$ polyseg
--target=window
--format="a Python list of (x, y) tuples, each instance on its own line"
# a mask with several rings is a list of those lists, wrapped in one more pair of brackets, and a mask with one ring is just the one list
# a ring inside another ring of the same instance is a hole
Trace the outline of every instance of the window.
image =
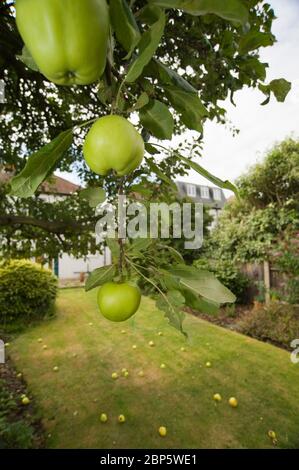
[(207, 187), (202, 186), (200, 189), (201, 189), (201, 197), (205, 199), (209, 199), (210, 195), (209, 197), (209, 188)]
[(196, 186), (189, 184), (187, 186), (187, 195), (190, 197), (196, 197)]
[(213, 196), (215, 201), (221, 201), (222, 197), (221, 199), (221, 193), (220, 189), (216, 188), (214, 188), (213, 191)]

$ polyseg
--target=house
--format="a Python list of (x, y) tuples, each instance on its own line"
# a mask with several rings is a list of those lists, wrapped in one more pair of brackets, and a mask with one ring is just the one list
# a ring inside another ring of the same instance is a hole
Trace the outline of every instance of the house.
[(216, 224), (220, 213), (227, 201), (225, 196), (223, 190), (217, 187), (212, 187), (204, 185), (199, 185), (190, 183), (182, 182), (176, 182), (179, 192), (182, 197), (187, 197), (191, 199), (195, 202), (199, 202), (208, 207), (209, 211), (213, 218), (213, 222), (212, 227)]

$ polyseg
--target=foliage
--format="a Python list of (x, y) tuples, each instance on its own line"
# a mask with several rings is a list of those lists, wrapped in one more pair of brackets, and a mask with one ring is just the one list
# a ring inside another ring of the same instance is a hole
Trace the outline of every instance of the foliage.
[(210, 259), (200, 258), (193, 263), (197, 268), (202, 269), (207, 269), (215, 274), (218, 280), (232, 292), (233, 292), (236, 297), (236, 303), (246, 303), (246, 293), (248, 288), (250, 284), (250, 280), (245, 274), (240, 271), (235, 263), (228, 259)]
[(276, 265), (280, 270), (281, 272), (286, 274), (285, 291), (285, 300), (292, 304), (299, 304), (299, 232), (290, 232), (286, 231), (281, 237), (275, 250), (272, 254)]
[[(97, 219), (95, 215), (94, 208), (89, 206), (91, 198), (96, 204), (102, 200), (102, 189), (90, 188), (66, 197), (48, 195), (42, 198), (39, 193), (32, 197), (24, 199), (8, 196), (8, 186), (0, 183), (0, 236), (1, 256), (8, 258), (25, 258), (40, 257), (45, 260), (54, 259), (64, 253), (70, 253), (76, 257), (85, 256), (90, 253), (95, 253), (97, 248), (93, 232)], [(48, 178), (47, 183), (51, 189), (52, 179)], [(88, 194), (90, 200), (85, 200)]]
[(275, 302), (267, 306), (260, 306), (256, 307), (250, 312), (246, 316), (240, 323), (240, 328), (243, 333), (264, 341), (268, 341), (282, 345), (290, 350), (290, 342), (299, 337), (299, 311), (298, 307), (282, 303)]
[(242, 200), (232, 200), (225, 208), (207, 249), (210, 254), (217, 259), (231, 259), (235, 261), (242, 261), (263, 260), (271, 258), (273, 252), (277, 251), (277, 246), (284, 238), (284, 234), (296, 232), (299, 228), (298, 202), (299, 198), (299, 143), (290, 138), (276, 146), (270, 151), (263, 162), (252, 167), (247, 174), (240, 178), (237, 184)]
[(32, 447), (33, 437), (33, 429), (31, 425), (23, 420), (17, 419), (16, 421), (15, 416), (18, 407), (14, 397), (8, 389), (4, 381), (0, 379), (0, 448), (15, 449), (27, 449)]
[[(97, 187), (103, 185), (109, 200), (117, 193), (128, 192), (134, 182), (157, 177), (173, 189), (172, 177), (184, 173), (191, 168), (219, 186), (237, 192), (233, 184), (212, 175), (194, 160), (200, 151), (204, 122), (211, 118), (225, 123), (225, 110), (218, 104), (229, 96), (232, 102), (234, 93), (245, 86), (258, 87), (268, 96), (272, 91), (278, 100), (283, 100), (291, 86), (282, 78), (265, 84), (267, 65), (259, 61), (258, 48), (272, 45), (275, 39), (271, 31), (274, 13), (270, 6), (258, 0), (229, 0), (223, 3), (217, 0), (193, 1), (137, 0), (133, 2), (111, 0), (111, 36), (105, 72), (100, 82), (89, 87), (59, 88), (40, 75), (27, 52), (19, 59), (23, 45), (16, 28), (11, 4), (6, 0), (1, 7), (1, 27), (0, 44), (2, 59), (1, 72), (6, 84), (7, 101), (4, 105), (5, 120), (0, 135), (0, 142), (3, 146), (3, 161), (23, 170), (12, 179), (10, 196), (32, 197), (40, 184), (56, 169), (69, 169), (72, 163), (76, 163), (78, 173), (87, 181), (97, 182)], [(174, 273), (166, 266), (162, 269), (159, 264), (159, 249), (154, 241), (147, 245), (147, 252), (132, 241), (119, 240), (117, 255), (113, 262), (116, 280), (133, 274), (154, 286), (160, 297), (158, 301), (172, 325), (182, 330), (182, 306), (198, 304), (205, 311), (215, 311), (221, 303), (232, 302), (236, 299), (211, 273), (182, 265), (180, 252), (163, 245), (178, 266)], [(139, 115), (139, 126), (145, 141), (149, 144), (144, 165), (128, 178), (116, 182), (113, 174), (104, 180), (90, 175), (79, 159), (79, 151), (86, 128), (104, 113), (118, 114), (130, 119), (133, 113)], [(180, 149), (165, 148), (152, 139), (170, 139), (186, 129), (194, 130), (198, 133), (187, 155)], [(96, 271), (86, 285), (100, 285), (105, 278)], [(162, 153), (164, 158), (158, 164), (153, 157)], [(147, 267), (139, 266), (140, 259), (147, 260)]]
[(56, 296), (57, 290), (57, 281), (52, 272), (34, 263), (24, 260), (12, 260), (2, 263), (0, 269), (0, 324), (3, 329), (7, 330), (13, 328), (18, 328), (31, 322), (43, 318), (51, 313)]

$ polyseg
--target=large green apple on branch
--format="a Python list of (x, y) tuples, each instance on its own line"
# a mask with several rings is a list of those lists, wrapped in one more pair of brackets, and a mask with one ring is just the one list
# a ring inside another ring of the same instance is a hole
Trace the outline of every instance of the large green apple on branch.
[[(173, 181), (163, 172), (153, 157), (163, 149), (167, 157), (174, 154), (185, 167), (193, 169), (218, 186), (238, 193), (234, 185), (211, 174), (194, 160), (160, 144), (157, 140), (171, 139), (176, 130), (176, 124), (198, 132), (200, 140), (205, 120), (213, 117), (201, 99), (198, 91), (176, 71), (166, 66), (157, 56), (158, 49), (163, 46), (163, 37), (168, 17), (172, 26), (185, 15), (190, 18), (190, 28), (202, 42), (209, 43), (209, 38), (201, 33), (201, 27), (214, 21), (217, 26), (227, 22), (225, 41), (237, 31), (239, 40), (236, 46), (249, 73), (255, 64), (257, 72), (256, 85), (266, 96), (265, 105), (273, 93), (279, 102), (284, 100), (290, 88), (289, 82), (280, 78), (265, 85), (265, 67), (249, 54), (260, 47), (274, 44), (273, 36), (253, 14), (255, 6), (260, 1), (228, 0), (150, 0), (146, 1), (104, 0), (16, 0), (16, 22), (25, 47), (21, 59), (28, 67), (39, 72), (56, 85), (77, 86), (98, 83), (98, 100), (107, 108), (107, 116), (90, 119), (60, 133), (56, 138), (29, 157), (23, 170), (11, 181), (11, 196), (31, 197), (40, 185), (53, 171), (73, 142), (74, 133), (92, 124), (82, 148), (85, 160), (90, 169), (99, 175), (115, 175), (120, 192), (129, 191), (134, 177), (134, 172), (142, 162), (145, 152), (145, 163), (156, 177), (169, 187), (169, 191), (176, 190)], [(161, 268), (155, 261), (157, 241), (149, 239), (125, 240), (107, 240), (112, 253), (112, 265), (96, 269), (87, 279), (86, 290), (99, 287), (98, 302), (103, 315), (113, 321), (124, 321), (137, 311), (140, 300), (139, 288), (134, 284), (142, 279), (151, 285), (157, 293), (157, 307), (164, 311), (171, 325), (182, 331), (183, 309), (187, 306), (212, 314), (218, 311), (221, 304), (235, 301), (235, 296), (210, 273), (185, 264), (180, 253), (173, 249), (169, 250), (169, 263)], [(92, 187), (82, 191), (82, 197), (86, 197), (93, 207), (105, 200), (106, 195), (102, 188)], [(133, 112), (139, 114), (138, 130), (128, 120)], [(191, 57), (184, 57), (185, 66), (192, 65)], [(121, 66), (116, 66), (115, 56), (123, 58)], [(140, 261), (147, 259), (146, 270)], [(145, 144), (140, 134), (147, 136)]]

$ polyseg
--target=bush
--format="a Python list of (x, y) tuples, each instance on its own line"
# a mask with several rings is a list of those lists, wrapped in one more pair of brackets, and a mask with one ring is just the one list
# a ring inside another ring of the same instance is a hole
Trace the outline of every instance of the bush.
[(48, 315), (53, 311), (53, 307), (57, 292), (57, 280), (49, 270), (43, 268), (39, 265), (26, 260), (11, 260), (3, 264), (0, 268), (0, 326), (6, 330), (10, 330), (28, 324), (34, 320), (38, 320)]
[(247, 290), (250, 284), (250, 279), (237, 268), (235, 264), (227, 260), (218, 260), (220, 261), (213, 260), (209, 261), (205, 259), (200, 259), (194, 262), (194, 264), (197, 268), (206, 269), (214, 273), (218, 280), (234, 293), (236, 297), (236, 302), (241, 304), (246, 302), (246, 296)]
[(290, 349), (290, 344), (292, 340), (299, 337), (299, 308), (293, 305), (275, 302), (274, 302), (267, 306), (256, 306), (239, 324), (240, 331), (245, 334), (264, 341), (269, 341), (287, 348)]

